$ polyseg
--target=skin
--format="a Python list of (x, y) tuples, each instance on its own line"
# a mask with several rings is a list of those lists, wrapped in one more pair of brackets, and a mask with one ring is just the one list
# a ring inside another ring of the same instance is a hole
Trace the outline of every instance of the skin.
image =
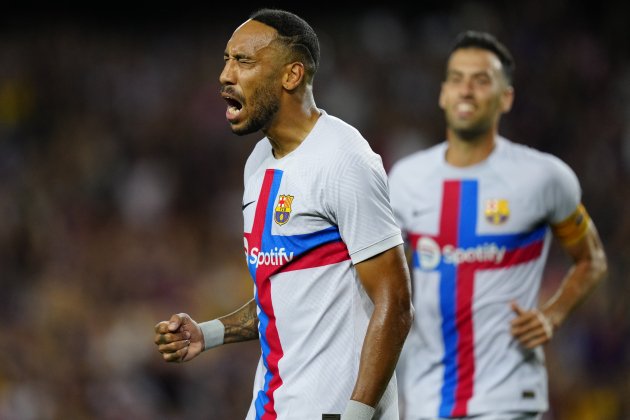
[(394, 371), (405, 340), (413, 321), (413, 308), (411, 304), (411, 282), (403, 245), (399, 245), (372, 258), (359, 263), (355, 267), (362, 284), (375, 307), (369, 323), (361, 354), (358, 378), (351, 399), (374, 407), (380, 400)]
[(250, 20), (239, 26), (228, 43), (224, 55), (225, 66), (220, 76), (221, 94), (226, 99), (235, 99), (243, 106), (238, 113), (231, 113), (229, 108), (226, 116), (233, 132), (237, 134), (247, 134), (261, 130), (269, 139), (272, 145), (274, 156), (279, 159), (297, 148), (312, 129), (320, 115), (313, 96), (311, 83), (307, 81), (306, 72), (303, 62), (289, 60), (290, 56), (277, 37), (277, 30), (256, 21)]
[[(505, 77), (501, 62), (495, 54), (487, 50), (476, 48), (464, 48), (453, 51), (448, 62), (446, 76), (441, 88), (439, 104), (444, 111), (447, 125), (447, 163), (457, 167), (467, 167), (484, 161), (494, 149), (501, 115), (510, 111), (514, 100), (514, 90)], [(607, 274), (607, 259), (595, 225), (591, 222), (586, 234), (578, 241), (569, 245), (559, 242), (573, 263), (555, 294), (539, 308), (526, 310), (513, 301), (510, 305), (515, 316), (511, 322), (511, 334), (523, 347), (530, 349), (546, 343), (552, 338), (554, 330), (561, 326), (572, 311), (590, 294), (593, 289)]]
[[(220, 76), (221, 94), (228, 104), (226, 116), (233, 132), (240, 135), (261, 131), (269, 138), (275, 157), (279, 159), (297, 148), (313, 128), (320, 114), (313, 97), (311, 78), (303, 62), (291, 60), (291, 55), (277, 38), (277, 30), (257, 21), (249, 20), (235, 30), (226, 47), (224, 55), (225, 66)], [(368, 405), (377, 406), (394, 371), (399, 355), (413, 319), (410, 276), (404, 253), (404, 247), (400, 245), (355, 265), (360, 281), (375, 306), (369, 323), (360, 358), (359, 372), (351, 398)], [(186, 362), (198, 356), (204, 350), (204, 338), (198, 323), (185, 313), (174, 314), (168, 321), (161, 321), (155, 327), (155, 343), (166, 362)], [(258, 323), (255, 300), (251, 300), (238, 310), (219, 319), (225, 326), (224, 344), (258, 339)]]

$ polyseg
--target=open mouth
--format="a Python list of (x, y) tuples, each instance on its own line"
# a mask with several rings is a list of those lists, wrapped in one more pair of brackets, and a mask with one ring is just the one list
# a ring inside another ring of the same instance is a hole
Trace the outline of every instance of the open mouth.
[(234, 112), (237, 112), (241, 110), (242, 109), (242, 105), (238, 100), (231, 98), (225, 98), (226, 101), (228, 105), (228, 108), (230, 108), (234, 110)]
[(465, 118), (469, 117), (474, 113), (476, 108), (473, 104), (466, 102), (462, 102), (455, 105), (454, 110), (457, 116), (461, 118)]
[(468, 103), (458, 103), (456, 106), (456, 111), (462, 113), (470, 113), (474, 111), (474, 107), (472, 104)]
[(243, 108), (243, 105), (241, 101), (237, 99), (234, 95), (227, 93), (222, 93), (221, 95), (227, 104), (226, 117), (230, 122), (234, 121), (238, 116)]

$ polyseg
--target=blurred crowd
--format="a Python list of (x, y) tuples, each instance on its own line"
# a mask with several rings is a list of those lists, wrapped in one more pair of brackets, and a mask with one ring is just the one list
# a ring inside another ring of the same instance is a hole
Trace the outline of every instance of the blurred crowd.
[[(0, 419), (240, 419), (247, 413), (259, 343), (222, 346), (184, 365), (164, 364), (153, 343), (153, 325), (183, 310), (201, 321), (232, 311), (251, 297), (252, 285), (243, 261), (241, 204), (243, 163), (259, 135), (236, 137), (225, 122), (225, 105), (217, 93), (224, 46), (233, 30), (250, 11), (240, 8), (221, 15), (106, 20), (94, 15), (53, 19), (5, 16), (0, 27), (0, 321), (3, 325), (0, 356)], [(610, 276), (573, 315), (546, 348), (552, 407), (544, 420), (614, 420), (630, 418), (630, 285), (626, 275), (630, 268), (630, 124), (630, 32), (627, 28), (628, 5), (613, 2), (579, 10), (567, 1), (553, 0), (544, 3), (501, 7), (479, 2), (463, 2), (418, 12), (393, 8), (367, 8), (351, 12), (291, 8), (310, 21), (320, 36), (323, 60), (313, 88), (318, 106), (356, 126), (381, 156), (387, 169), (403, 155), (444, 140), (444, 124), (437, 100), (449, 47), (456, 33), (468, 28), (492, 31), (511, 49), (516, 61), (514, 110), (502, 120), (502, 133), (511, 139), (557, 155), (576, 171), (583, 187), (583, 199), (597, 225), (609, 258)], [(557, 287), (570, 263), (558, 247), (552, 246), (541, 298), (547, 297)]]

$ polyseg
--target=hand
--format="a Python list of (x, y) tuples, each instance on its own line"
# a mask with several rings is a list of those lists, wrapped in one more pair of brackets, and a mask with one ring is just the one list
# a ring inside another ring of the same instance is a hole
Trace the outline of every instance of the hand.
[(204, 347), (204, 342), (203, 335), (199, 326), (190, 316), (184, 313), (172, 315), (169, 321), (162, 321), (155, 325), (155, 334), (154, 342), (158, 346), (158, 350), (166, 362), (183, 362), (191, 360), (203, 351)]
[(552, 338), (554, 329), (552, 324), (546, 316), (537, 308), (527, 311), (519, 306), (516, 302), (512, 302), (511, 307), (516, 316), (511, 322), (511, 333), (525, 348), (532, 349), (538, 346), (546, 343)]

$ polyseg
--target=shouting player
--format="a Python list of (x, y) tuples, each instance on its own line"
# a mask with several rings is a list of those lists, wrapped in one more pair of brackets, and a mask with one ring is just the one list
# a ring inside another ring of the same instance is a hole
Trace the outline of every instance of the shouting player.
[(261, 131), (266, 136), (257, 143), (245, 166), (243, 205), (245, 251), (247, 264), (255, 285), (254, 298), (234, 313), (199, 324), (183, 313), (157, 324), (155, 342), (167, 362), (189, 361), (210, 347), (259, 338), (262, 351), (247, 419), (378, 419), (399, 420), (395, 368), (412, 320), (411, 289), (402, 236), (390, 206), (386, 175), (382, 161), (356, 129), (315, 106), (312, 87), (320, 56), (316, 32), (302, 19), (287, 11), (263, 9), (255, 13), (233, 32), (224, 52), (224, 68), (220, 76), (221, 94), (227, 102), (226, 116), (233, 132), (240, 135)]

